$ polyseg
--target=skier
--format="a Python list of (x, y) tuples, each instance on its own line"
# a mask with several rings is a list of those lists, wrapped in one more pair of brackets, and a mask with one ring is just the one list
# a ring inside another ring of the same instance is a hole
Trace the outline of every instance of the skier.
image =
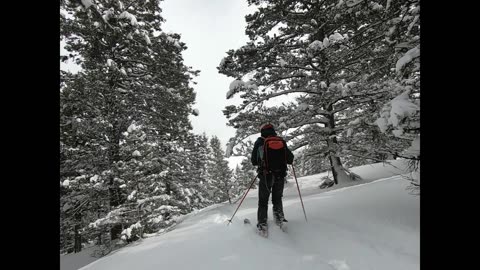
[(266, 236), (268, 230), (267, 223), (268, 201), (271, 192), (272, 194), (272, 199), (274, 220), (277, 225), (282, 226), (283, 222), (287, 222), (284, 216), (282, 200), (285, 179), (287, 172), (287, 164), (293, 164), (294, 154), (289, 150), (284, 139), (277, 135), (272, 124), (266, 124), (261, 127), (261, 136), (255, 142), (251, 157), (251, 161), (254, 166), (258, 166), (257, 170), (259, 179), (259, 196), (257, 216), (257, 227), (258, 231), (261, 235)]

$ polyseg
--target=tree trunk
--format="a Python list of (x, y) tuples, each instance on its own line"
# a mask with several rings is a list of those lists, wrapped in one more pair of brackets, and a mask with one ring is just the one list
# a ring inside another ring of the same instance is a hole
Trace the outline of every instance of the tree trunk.
[[(350, 179), (345, 170), (339, 157), (335, 155), (335, 154), (332, 150), (329, 154), (329, 159), (334, 180), (335, 184), (338, 184), (339, 180), (342, 182), (344, 182)], [(327, 143), (329, 147), (334, 144), (336, 140), (335, 136), (333, 139), (329, 139), (328, 138)]]
[(306, 153), (308, 149), (308, 145), (307, 145), (303, 153), (301, 161), (301, 176), (302, 176), (306, 175), (307, 171), (306, 170)]
[(227, 189), (227, 195), (229, 203), (230, 204), (232, 204), (231, 198), (230, 189)]
[(170, 182), (167, 180), (165, 183), (165, 192), (167, 195), (171, 195), (171, 191), (172, 193)]
[[(120, 105), (115, 95), (111, 95), (107, 101), (107, 111), (109, 115), (109, 121), (111, 124), (111, 129), (109, 129), (108, 135), (110, 142), (108, 146), (109, 164), (109, 169), (115, 172), (110, 176), (109, 183), (109, 200), (111, 209), (121, 205), (125, 200), (121, 193), (121, 189), (115, 184), (114, 179), (116, 175), (115, 165), (120, 159), (120, 141), (122, 132), (126, 130), (127, 118), (126, 117), (122, 117)], [(111, 240), (118, 239), (122, 230), (122, 224), (113, 224), (110, 230), (110, 236)], [(114, 75), (108, 79), (110, 90), (113, 90), (118, 86), (119, 79)], [(114, 45), (117, 37), (115, 35), (109, 43)]]
[[(111, 176), (111, 180), (110, 181), (111, 185), (109, 188), (110, 203), (110, 207), (113, 208), (119, 206), (121, 203), (119, 197), (119, 190), (118, 188), (113, 186), (113, 176)], [(114, 240), (119, 238), (122, 230), (122, 225), (120, 224), (113, 224), (113, 225), (110, 230), (110, 236), (111, 240)]]
[[(326, 127), (332, 129), (327, 140), (327, 144), (329, 151), (329, 158), (332, 172), (334, 179), (335, 184), (338, 184), (339, 180), (343, 181), (347, 181), (349, 178), (344, 169), (340, 159), (336, 154), (334, 150), (332, 150), (337, 143), (336, 132), (334, 131), (335, 125), (335, 121), (334, 116), (335, 115), (331, 114), (325, 117), (330, 121), (326, 125)], [(327, 111), (333, 111), (333, 105), (330, 104), (327, 108)]]
[(97, 244), (95, 245), (99, 245), (98, 246), (102, 244), (102, 233), (99, 233), (97, 236)]
[(81, 245), (82, 239), (81, 235), (79, 231), (81, 227), (81, 215), (80, 213), (76, 213), (74, 217), (75, 218), (74, 233), (74, 251), (75, 253), (80, 252), (82, 248), (82, 243)]
[(232, 190), (228, 187), (228, 183), (224, 183), (225, 191), (226, 191), (226, 195), (228, 199), (230, 205), (232, 203), (231, 201), (230, 194), (231, 196), (230, 191)]
[[(110, 158), (109, 156), (110, 164), (110, 168), (115, 171), (114, 167), (116, 162), (120, 161), (119, 149), (120, 151), (120, 129), (118, 124), (118, 120), (114, 120), (114, 125), (112, 129), (113, 133), (111, 137), (113, 142), (110, 145)], [(114, 208), (122, 204), (123, 202), (120, 188), (114, 183), (115, 174), (110, 176), (109, 183), (109, 193), (110, 209)], [(122, 229), (122, 224), (113, 224), (110, 230), (110, 236), (111, 240), (119, 239)]]
[(337, 172), (336, 171), (334, 168), (333, 160), (331, 155), (329, 155), (330, 167), (331, 168), (334, 180), (334, 183), (337, 184), (338, 184)]

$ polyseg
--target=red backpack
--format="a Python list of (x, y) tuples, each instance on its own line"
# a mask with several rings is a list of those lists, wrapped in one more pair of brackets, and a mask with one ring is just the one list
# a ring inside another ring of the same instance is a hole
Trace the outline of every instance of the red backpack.
[(262, 166), (264, 167), (266, 171), (277, 172), (284, 171), (287, 169), (286, 150), (286, 146), (285, 142), (281, 137), (275, 136), (264, 138), (264, 145), (259, 147), (259, 152), (258, 152), (261, 162)]

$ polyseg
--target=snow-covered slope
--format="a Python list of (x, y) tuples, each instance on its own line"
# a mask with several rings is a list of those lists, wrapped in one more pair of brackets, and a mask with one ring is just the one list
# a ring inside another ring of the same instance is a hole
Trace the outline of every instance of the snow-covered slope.
[[(419, 197), (410, 195), (406, 188), (409, 183), (401, 176), (397, 175), (404, 167), (400, 161), (395, 161), (397, 168), (377, 164), (358, 167), (351, 170), (366, 179), (353, 185), (349, 184), (338, 185), (326, 190), (319, 190), (320, 175), (298, 178), (308, 219), (306, 223), (294, 180), (290, 179), (284, 193), (284, 209), (288, 224), (288, 233), (284, 233), (272, 223), (268, 239), (262, 238), (254, 233), (254, 225), (256, 220), (257, 190), (251, 190), (231, 224), (227, 226), (227, 221), (233, 213), (237, 205), (221, 204), (190, 214), (173, 230), (159, 236), (144, 239), (90, 264), (80, 269), (127, 270), (173, 269), (177, 270), (198, 269), (220, 270), (269, 269), (335, 269), (344, 270), (379, 269), (400, 270), (419, 269)], [(250, 218), (252, 225), (243, 224), (243, 218)], [(271, 220), (272, 215), (270, 206), (269, 218)]]

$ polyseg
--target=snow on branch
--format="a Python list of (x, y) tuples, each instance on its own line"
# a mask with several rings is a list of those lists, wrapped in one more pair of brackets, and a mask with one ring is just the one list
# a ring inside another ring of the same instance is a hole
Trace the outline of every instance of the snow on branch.
[(135, 16), (126, 11), (124, 11), (120, 14), (119, 19), (120, 19), (124, 18), (130, 20), (130, 24), (133, 26), (139, 25), (138, 24), (137, 20)]
[(389, 102), (383, 107), (381, 111), (380, 116), (375, 122), (380, 129), (383, 134), (387, 131), (389, 126), (393, 127), (395, 129), (393, 133), (397, 137), (401, 137), (402, 133), (403, 133), (400, 124), (404, 118), (410, 117), (414, 115), (419, 109), (417, 105), (411, 102), (409, 95), (410, 91), (407, 90)]
[(397, 61), (396, 66), (396, 72), (399, 73), (400, 73), (403, 68), (414, 59), (420, 56), (420, 51), (419, 46), (416, 46), (405, 53), (405, 55), (403, 56)]
[(319, 93), (311, 91), (301, 90), (297, 90), (287, 90), (279, 92), (269, 94), (261, 98), (254, 100), (248, 101), (250, 102), (244, 103), (241, 107), (242, 109), (246, 107), (250, 104), (255, 103), (259, 103), (269, 99), (275, 97), (292, 93), (305, 93), (319, 95)]

